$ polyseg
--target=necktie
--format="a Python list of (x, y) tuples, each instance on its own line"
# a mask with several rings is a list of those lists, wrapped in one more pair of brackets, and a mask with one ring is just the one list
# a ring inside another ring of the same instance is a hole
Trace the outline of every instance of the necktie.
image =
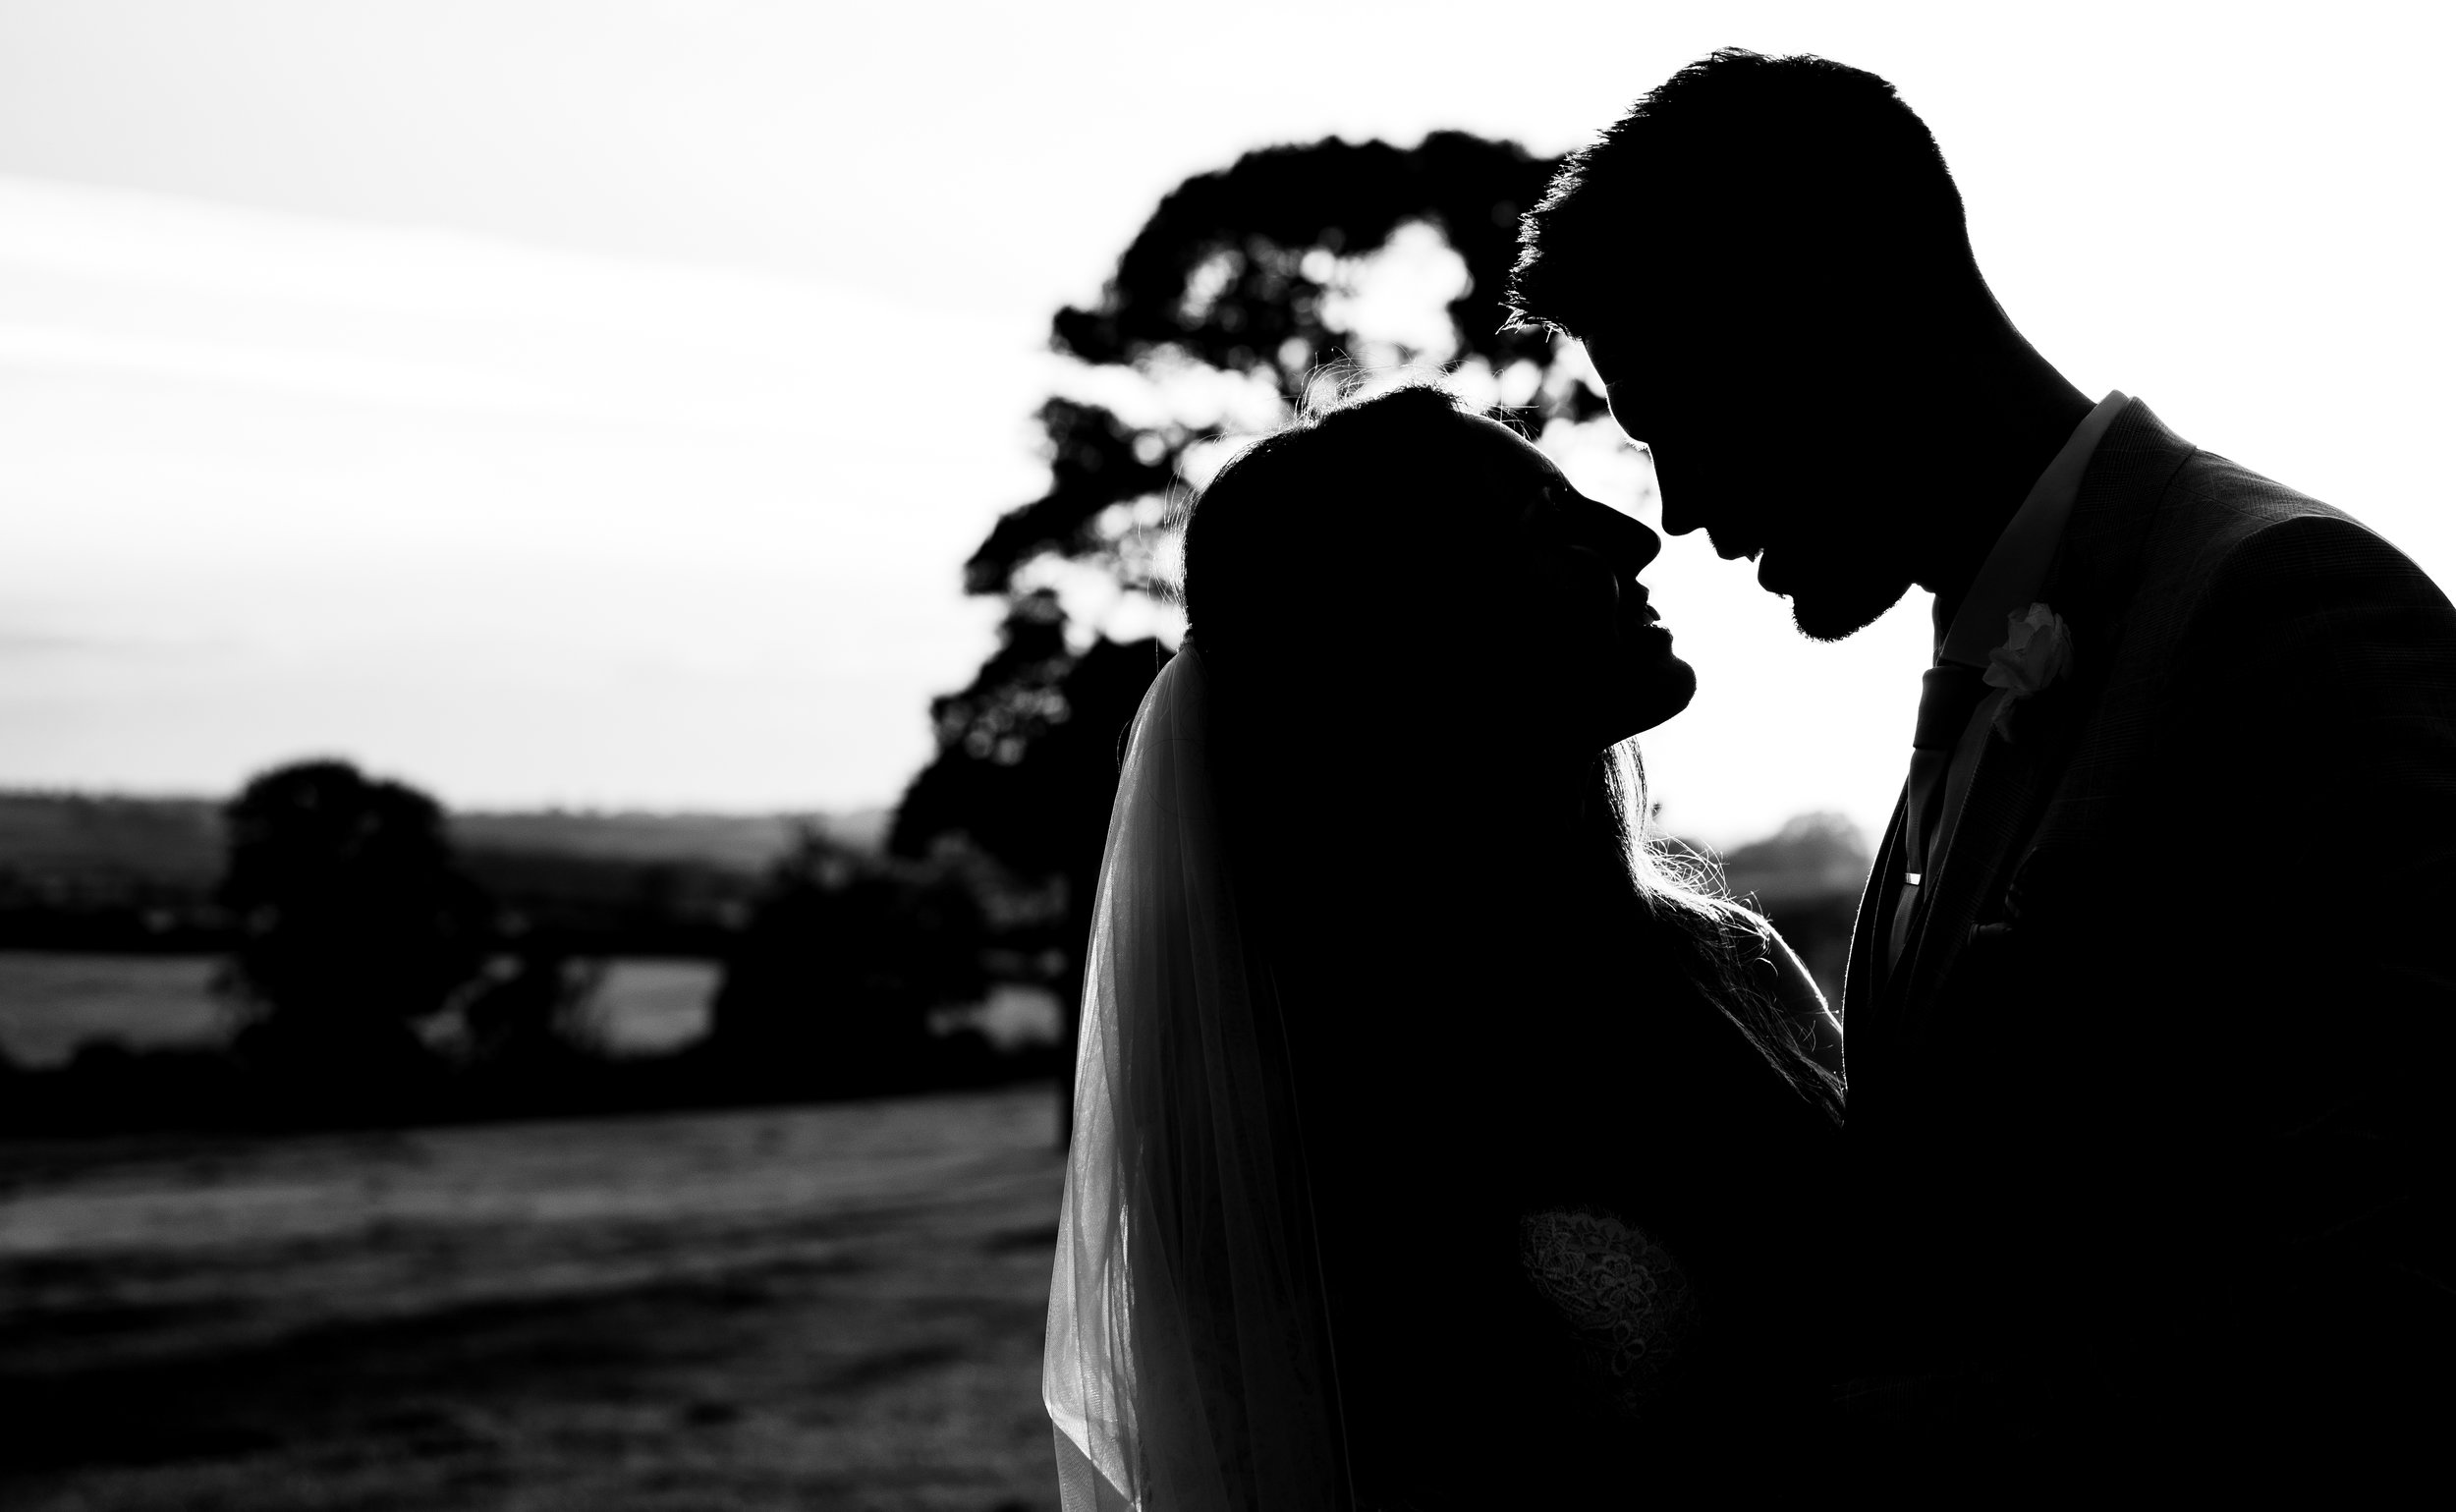
[(1897, 963), (1906, 941), (1919, 890), (1932, 867), (1944, 858), (1928, 854), (1941, 815), (1941, 799), (1953, 756), (1977, 708), (1988, 692), (1983, 668), (1942, 660), (1925, 674), (1912, 754), (1906, 809), (1904, 869), (1895, 908), (1888, 962)]

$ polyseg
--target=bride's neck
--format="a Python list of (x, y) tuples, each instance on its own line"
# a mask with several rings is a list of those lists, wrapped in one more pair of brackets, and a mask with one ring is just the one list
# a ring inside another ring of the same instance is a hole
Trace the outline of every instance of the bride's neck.
[(1303, 911), (1335, 915), (1354, 902), (1357, 882), (1367, 878), (1374, 910), (1392, 908), (1424, 924), (1451, 913), (1466, 921), (1526, 907), (1547, 913), (1585, 880), (1583, 869), (1610, 819), (1591, 811), (1598, 796), (1592, 755), (1535, 754), (1505, 738), (1518, 730), (1447, 734), (1412, 750), (1332, 743), (1330, 758), (1290, 761), (1287, 750), (1251, 753), (1240, 773), (1241, 813), (1262, 843), (1271, 884), (1305, 900)]
[(1598, 827), (1608, 821), (1591, 811), (1596, 796), (1592, 756), (1546, 755), (1492, 750), (1477, 753), (1451, 766), (1440, 789), (1438, 815), (1426, 814), (1428, 832), (1449, 831), (1449, 845), (1459, 862), (1474, 866), (1501, 900), (1556, 894), (1577, 884), (1581, 863), (1592, 854)]

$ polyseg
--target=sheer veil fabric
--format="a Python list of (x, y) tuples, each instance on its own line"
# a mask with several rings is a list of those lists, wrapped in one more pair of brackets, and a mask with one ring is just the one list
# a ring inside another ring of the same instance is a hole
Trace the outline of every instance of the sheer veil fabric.
[(1284, 1030), (1253, 917), (1240, 909), (1223, 848), (1203, 667), (1190, 640), (1157, 677), (1138, 712), (1111, 815), (1087, 960), (1075, 1096), (1075, 1122), (1048, 1314), (1043, 1381), (1066, 1511), (1301, 1512), (1349, 1506), (1329, 1327)]

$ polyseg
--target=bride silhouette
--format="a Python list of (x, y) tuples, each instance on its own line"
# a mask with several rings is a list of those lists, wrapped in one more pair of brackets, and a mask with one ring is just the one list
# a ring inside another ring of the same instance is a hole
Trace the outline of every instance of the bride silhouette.
[(1144, 699), (1125, 755), (1090, 940), (1066, 1206), (1052, 1290), (1044, 1379), (1067, 1509), (1425, 1508), (1594, 1503), (1689, 1472), (1736, 1478), (1733, 1445), (1762, 1474), (1806, 1448), (1822, 1377), (1818, 1270), (1842, 1095), (1839, 1030), (1796, 959), (1761, 918), (1714, 894), (1680, 854), (1650, 838), (1634, 736), (1685, 708), (1695, 686), (1637, 580), (1661, 543), (1645, 525), (1579, 494), (1535, 447), (1426, 385), (1335, 405), (1248, 449), (1206, 489), (1188, 521), (1184, 589), (1190, 636)]

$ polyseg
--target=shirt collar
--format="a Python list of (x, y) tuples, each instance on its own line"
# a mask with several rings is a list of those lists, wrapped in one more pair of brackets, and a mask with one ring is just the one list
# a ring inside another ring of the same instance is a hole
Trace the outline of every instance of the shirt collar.
[(2007, 617), (2032, 603), (2054, 556), (2079, 492), (2081, 480), (2100, 439), (2129, 400), (2121, 391), (2110, 391), (2084, 419), (2037, 478), (1977, 573), (1950, 626), (1937, 626), (1936, 659), (1982, 667), (1988, 663), (1990, 651), (2005, 640)]

